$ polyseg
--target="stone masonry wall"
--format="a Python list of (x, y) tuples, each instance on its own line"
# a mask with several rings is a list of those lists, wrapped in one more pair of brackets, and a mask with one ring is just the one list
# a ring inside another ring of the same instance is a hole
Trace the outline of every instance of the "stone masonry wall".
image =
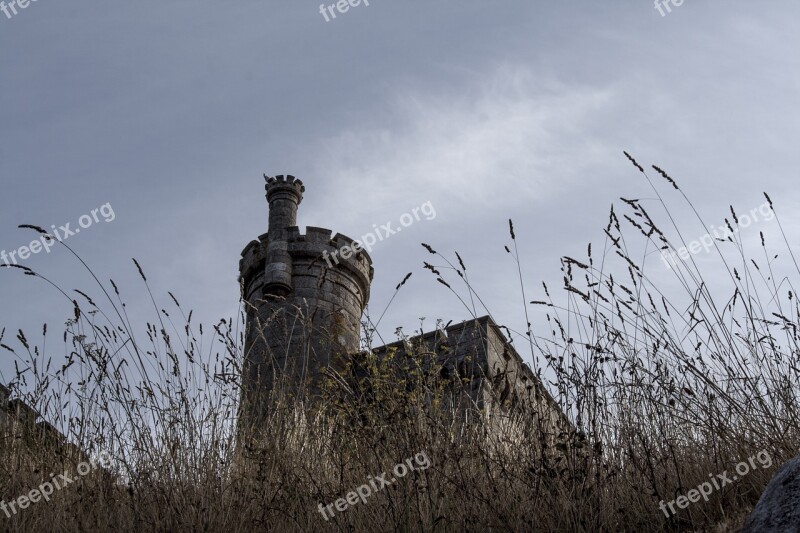
[[(244, 248), (240, 265), (240, 279), (247, 312), (244, 371), (244, 391), (240, 421), (245, 423), (256, 422), (268, 406), (270, 394), (278, 387), (290, 393), (298, 392), (302, 383), (315, 383), (322, 371), (340, 366), (343, 357), (358, 351), (360, 339), (360, 320), (368, 299), (373, 272), (371, 259), (365, 250), (345, 259), (340, 256), (333, 259), (334, 253), (354, 243), (352, 239), (324, 228), (307, 227), (304, 235), (296, 225), (288, 227), (271, 227), (277, 224), (295, 223), (296, 206), (289, 205), (292, 195), (283, 193), (280, 205), (273, 199), (270, 203), (270, 230)], [(290, 184), (304, 192), (300, 181), (290, 176), (270, 179), (267, 184), (268, 199), (272, 188), (279, 186), (283, 192)], [(281, 287), (273, 281), (278, 278), (284, 280)], [(288, 285), (287, 291), (276, 291), (273, 287), (283, 288)], [(298, 193), (294, 195), (298, 203), (303, 195)], [(330, 266), (325, 259), (325, 254), (332, 260)], [(275, 244), (273, 234), (281, 241)], [(279, 257), (286, 265), (276, 262)], [(273, 214), (276, 209), (284, 213)]]

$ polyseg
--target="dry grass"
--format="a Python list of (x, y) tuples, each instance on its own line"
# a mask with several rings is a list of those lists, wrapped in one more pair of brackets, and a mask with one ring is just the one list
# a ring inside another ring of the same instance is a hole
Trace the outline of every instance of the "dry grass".
[[(157, 318), (140, 336), (130, 322), (116, 286), (98, 283), (102, 306), (85, 294), (63, 295), (74, 302), (75, 312), (63, 337), (67, 364), (52, 368), (46, 331), (35, 345), (20, 332), (15, 349), (0, 334), (0, 343), (16, 357), (18, 371), (10, 387), (91, 455), (101, 449), (113, 455), (116, 483), (97, 473), (10, 518), (0, 515), (5, 528), (17, 530), (216, 531), (286, 530), (513, 531), (724, 531), (736, 529), (778, 465), (798, 452), (798, 304), (789, 280), (775, 280), (772, 255), (762, 238), (763, 258), (747, 257), (737, 237), (717, 245), (741, 252), (734, 264), (723, 253), (717, 256), (729, 276), (730, 294), (714, 298), (694, 259), (672, 270), (685, 294), (664, 295), (634, 248), (650, 251), (673, 245), (638, 200), (625, 200), (622, 219), (612, 210), (601, 255), (563, 259), (565, 305), (546, 298), (525, 306), (532, 314), (543, 308), (543, 325), (521, 335), (542, 366), (536, 369), (579, 431), (550, 448), (540, 429), (518, 413), (511, 413), (525, 438), (512, 440), (492, 432), (478, 419), (466, 425), (454, 411), (425, 408), (441, 392), (433, 371), (413, 375), (414, 388), (388, 378), (374, 361), (369, 402), (359, 391), (333, 391), (325, 407), (278, 402), (258, 435), (237, 441), (235, 422), (238, 403), (242, 340), (241, 321), (223, 320), (209, 330), (194, 324), (173, 296), (169, 313), (152, 301)], [(18, 446), (10, 434), (0, 466), (0, 496), (8, 502), (49, 479), (50, 451)], [(424, 451), (432, 465), (326, 521), (317, 510), (407, 458)], [(660, 500), (671, 500), (764, 449), (774, 459), (772, 468), (757, 470), (668, 519), (657, 506)], [(460, 257), (457, 267), (425, 245), (445, 265), (427, 267), (474, 312), (476, 299)], [(517, 238), (512, 225), (510, 256), (517, 259)], [(660, 169), (670, 191), (681, 189)], [(449, 287), (463, 279), (466, 295)], [(439, 269), (458, 274), (460, 279), (446, 280)]]

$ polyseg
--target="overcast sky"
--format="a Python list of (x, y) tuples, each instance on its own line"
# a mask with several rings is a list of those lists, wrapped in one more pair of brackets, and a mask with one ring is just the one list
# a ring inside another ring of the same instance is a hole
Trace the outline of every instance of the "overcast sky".
[[(436, 213), (377, 244), (372, 251), (375, 273), (369, 309), (379, 316), (406, 272), (415, 272), (380, 324), (381, 333), (388, 343), (399, 325), (412, 332), (424, 315), (429, 330), (437, 319), (460, 321), (469, 311), (421, 266), (433, 258), (419, 245), (422, 241), (449, 255), (458, 250), (467, 264), (471, 282), (497, 320), (521, 331), (525, 324), (516, 267), (502, 247), (509, 243), (507, 219), (514, 219), (528, 300), (541, 298), (541, 279), (558, 285), (561, 255), (583, 257), (588, 243), (602, 241), (609, 207), (620, 198), (650, 198), (654, 193), (621, 152), (626, 149), (645, 165), (658, 164), (673, 176), (707, 219), (721, 225), (730, 204), (745, 212), (761, 205), (765, 189), (775, 199), (791, 242), (798, 243), (800, 103), (800, 4), (792, 1), (691, 1), (659, 11), (651, 1), (370, 1), (326, 21), (316, 1), (88, 2), (41, 0), (0, 17), (0, 251), (13, 252), (36, 236), (18, 224), (78, 226), (79, 218), (108, 203), (105, 216), (67, 240), (102, 280), (115, 279), (135, 317), (154, 319), (131, 258), (141, 261), (160, 306), (167, 307), (169, 289), (205, 323), (236, 314), (238, 261), (243, 246), (266, 230), (267, 212), (262, 174), (294, 174), (307, 185), (298, 225), (322, 226), (356, 238), (430, 201)], [(35, 340), (43, 322), (58, 330), (72, 312), (64, 299), (44, 282), (4, 268), (0, 273), (0, 323), (8, 343), (21, 327)], [(82, 289), (100, 301), (97, 289), (77, 261), (61, 248), (19, 262), (46, 275), (65, 290)], [(4, 356), (0, 364), (6, 381), (11, 362)], [(684, 211), (677, 195), (672, 194), (677, 214)]]

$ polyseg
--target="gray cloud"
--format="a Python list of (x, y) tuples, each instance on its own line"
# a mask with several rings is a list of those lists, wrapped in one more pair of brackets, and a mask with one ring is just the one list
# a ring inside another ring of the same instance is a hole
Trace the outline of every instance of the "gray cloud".
[[(308, 184), (299, 223), (328, 227), (355, 237), (429, 200), (437, 207), (437, 219), (418, 223), (375, 247), (376, 276), (371, 307), (379, 313), (406, 272), (416, 273), (385, 317), (380, 330), (389, 341), (396, 326), (418, 327), (418, 318), (466, 319), (467, 310), (419, 266), (430, 257), (418, 242), (428, 242), (445, 254), (457, 249), (468, 263), (470, 278), (497, 319), (524, 330), (516, 267), (505, 252), (508, 217), (515, 220), (527, 287), (536, 294), (541, 278), (558, 287), (560, 255), (582, 255), (589, 241), (601, 242), (609, 205), (620, 196), (650, 198), (653, 192), (620, 153), (624, 150), (667, 169), (713, 222), (720, 224), (730, 203), (747, 210), (760, 204), (762, 189), (779, 199), (788, 233), (798, 235), (795, 140), (798, 135), (797, 5), (787, 1), (772, 2), (768, 11), (755, 2), (685, 3), (662, 18), (650, 3), (440, 2), (371, 2), (326, 24), (316, 4), (178, 2), (92, 5), (40, 0), (10, 20), (0, 14), (0, 177), (0, 249), (14, 249), (33, 238), (15, 228), (20, 223), (62, 224), (110, 201), (118, 218), (69, 241), (103, 279), (114, 278), (123, 289), (135, 318), (148, 317), (148, 303), (129, 258), (140, 259), (158, 296), (171, 290), (205, 322), (236, 313), (238, 254), (246, 243), (267, 228), (261, 174), (294, 173)], [(38, 331), (43, 321), (59, 326), (70, 313), (69, 304), (44, 283), (0, 270), (0, 329)], [(66, 288), (91, 288), (92, 281), (66, 252), (33, 256), (28, 263)], [(677, 197), (670, 197), (688, 235), (701, 235)], [(1, 361), (6, 378), (10, 362)]]

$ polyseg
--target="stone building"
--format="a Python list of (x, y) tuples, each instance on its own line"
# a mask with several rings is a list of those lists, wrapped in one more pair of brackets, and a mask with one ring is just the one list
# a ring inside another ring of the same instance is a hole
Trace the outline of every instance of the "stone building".
[[(352, 362), (360, 356), (360, 320), (368, 300), (373, 271), (371, 257), (353, 239), (324, 228), (308, 227), (303, 234), (296, 225), (297, 210), (305, 191), (302, 182), (292, 176), (265, 177), (269, 214), (268, 231), (245, 247), (240, 264), (240, 278), (247, 319), (240, 425), (256, 422), (270, 405), (270, 394), (278, 389), (298, 394), (304, 390), (313, 390), (321, 375), (352, 375)], [(416, 337), (373, 349), (373, 353), (397, 363), (394, 367), (402, 369), (409, 352), (428, 354), (441, 371), (442, 378), (457, 383), (460, 388), (452, 397), (462, 409), (486, 413), (503, 413), (519, 407), (547, 424), (554, 433), (571, 425), (544, 387), (490, 317), (484, 316)]]
[(0, 457), (7, 461), (13, 456), (17, 460), (22, 452), (44, 452), (44, 456), (60, 460), (68, 457), (77, 460), (83, 460), (87, 457), (80, 448), (68, 442), (65, 436), (46, 420), (33, 408), (19, 398), (11, 399), (11, 391), (0, 383)]
[(401, 368), (409, 354), (428, 354), (434, 357), (442, 378), (458, 385), (449, 397), (459, 402), (462, 410), (472, 408), (477, 411), (499, 414), (517, 410), (541, 417), (553, 429), (561, 423), (568, 423), (555, 401), (531, 369), (507, 340), (500, 328), (489, 315), (472, 319), (414, 337), (382, 346), (372, 351), (380, 356), (393, 358)]

